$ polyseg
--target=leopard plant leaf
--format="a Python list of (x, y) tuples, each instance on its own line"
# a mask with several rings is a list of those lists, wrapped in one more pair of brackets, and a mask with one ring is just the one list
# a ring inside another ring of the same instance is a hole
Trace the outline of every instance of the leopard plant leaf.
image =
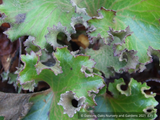
[(130, 69), (130, 71), (134, 71), (138, 68), (135, 67), (137, 66), (139, 62), (138, 63), (138, 58), (136, 55), (137, 52), (133, 50), (126, 50), (128, 49), (120, 50), (116, 49), (116, 45), (125, 43), (125, 41), (132, 33), (129, 28), (128, 26), (125, 30), (117, 31), (113, 31), (115, 30), (111, 29), (108, 31), (109, 35), (110, 36), (106, 39), (109, 41), (108, 45), (104, 44), (103, 42), (99, 43), (100, 48), (98, 50), (90, 49), (86, 50), (86, 54), (91, 56), (96, 62), (97, 64), (96, 63), (95, 67), (102, 71), (105, 75), (106, 78), (108, 78), (115, 75), (115, 71), (117, 73), (128, 72)]
[(103, 39), (107, 45), (108, 41), (107, 42), (109, 27), (112, 28), (117, 31), (120, 30), (124, 30), (128, 25), (133, 33), (132, 36), (127, 38), (126, 41), (123, 46), (119, 45), (117, 46), (121, 47), (121, 50), (125, 49), (138, 51), (137, 54), (140, 63), (145, 63), (151, 62), (149, 57), (147, 53), (147, 49), (151, 46), (155, 49), (159, 49), (160, 41), (160, 10), (159, 12), (160, 1), (158, 0), (129, 0), (131, 1), (125, 0), (75, 0), (75, 2), (78, 6), (80, 8), (86, 8), (87, 13), (93, 18), (88, 21), (88, 22), (90, 26), (91, 26), (89, 31), (88, 32), (89, 38), (92, 42), (99, 37)]
[[(64, 47), (62, 48), (57, 48), (57, 52), (53, 53), (53, 56), (55, 60), (56, 58), (56, 63), (54, 66), (50, 67), (46, 66), (39, 61), (39, 54), (35, 53), (32, 50), (31, 54), (23, 55), (22, 56), (22, 61), (23, 61), (25, 65), (23, 70), (19, 73), (19, 81), (23, 88), (23, 89), (27, 89), (31, 91), (35, 88), (34, 87), (38, 81), (43, 81), (47, 82), (50, 86), (52, 90), (53, 97), (50, 109), (49, 119), (53, 119), (57, 120), (62, 119), (71, 119), (73, 116), (73, 119), (78, 119), (77, 112), (78, 111), (84, 111), (86, 106), (93, 106), (97, 104), (94, 101), (94, 97), (89, 93), (93, 92), (98, 93), (99, 89), (103, 87), (104, 86), (102, 77), (98, 75), (93, 73), (92, 70), (94, 67), (95, 63), (89, 56), (79, 55), (75, 55), (71, 54), (67, 48), (68, 47)], [(73, 101), (77, 101), (77, 105), (74, 107), (72, 104)], [(89, 73), (85, 71), (90, 71)]]
[[(97, 95), (95, 99), (97, 103), (97, 105), (93, 110), (95, 114), (95, 115), (99, 113), (100, 114), (104, 113), (108, 114), (108, 118), (109, 119), (110, 118), (111, 120), (111, 116), (109, 118), (109, 115), (122, 115), (124, 114), (124, 116), (120, 116), (116, 118), (117, 117), (112, 117), (112, 119), (116, 120), (123, 119), (129, 120), (140, 119), (144, 119), (148, 120), (156, 118), (156, 112), (157, 110), (153, 107), (156, 107), (158, 103), (155, 99), (155, 97), (154, 99), (155, 93), (152, 93), (148, 94), (143, 91), (147, 90), (151, 88), (145, 84), (147, 83), (143, 83), (143, 84), (138, 82), (132, 78), (131, 79), (128, 85), (127, 90), (123, 90), (121, 86), (125, 85), (124, 81), (121, 77), (121, 79), (116, 79), (113, 83), (109, 83), (108, 90), (111, 94), (105, 92), (106, 90), (106, 89), (99, 93), (99, 95)], [(105, 117), (99, 117), (99, 120), (105, 120), (107, 117), (107, 116)], [(132, 114), (135, 115), (131, 117), (128, 116)], [(140, 114), (144, 115), (140, 117)]]
[(71, 33), (75, 33), (76, 32), (74, 26), (76, 24), (80, 23), (85, 25), (85, 27), (88, 27), (86, 20), (90, 17), (87, 17), (87, 13), (82, 9), (81, 8), (77, 9), (77, 7), (73, 1), (71, 0), (59, 0), (61, 1), (53, 0), (14, 0), (3, 0), (3, 2), (0, 6), (0, 12), (2, 15), (0, 19), (0, 24), (4, 23), (9, 23), (11, 27), (6, 32), (5, 30), (5, 34), (7, 34), (11, 41), (15, 41), (17, 39), (21, 36), (28, 35), (32, 36), (34, 38), (33, 40), (34, 44), (40, 46), (42, 50), (46, 47), (47, 43), (49, 43), (55, 47), (60, 46), (57, 42), (57, 37), (58, 33), (62, 32), (67, 35), (68, 42), (71, 39), (70, 36)]

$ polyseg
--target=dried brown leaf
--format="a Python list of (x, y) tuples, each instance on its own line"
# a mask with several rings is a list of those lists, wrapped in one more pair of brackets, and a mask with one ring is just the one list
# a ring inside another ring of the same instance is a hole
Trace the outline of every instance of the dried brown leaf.
[(0, 116), (4, 116), (6, 118), (3, 120), (19, 120), (27, 114), (29, 110), (32, 105), (32, 103), (29, 103), (29, 100), (32, 94), (22, 94), (6, 93), (0, 92)]

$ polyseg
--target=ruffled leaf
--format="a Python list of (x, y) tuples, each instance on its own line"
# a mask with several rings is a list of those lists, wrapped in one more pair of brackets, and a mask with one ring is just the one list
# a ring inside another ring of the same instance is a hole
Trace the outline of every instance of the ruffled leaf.
[(129, 28), (128, 26), (125, 30), (117, 31), (113, 31), (111, 28), (108, 32), (109, 36), (107, 39), (108, 43), (107, 45), (102, 45), (99, 50), (88, 49), (86, 53), (86, 54), (91, 56), (96, 62), (97, 64), (96, 63), (95, 67), (102, 71), (105, 75), (105, 77), (109, 78), (109, 77), (113, 76), (115, 72), (120, 73), (125, 72), (131, 70), (129, 71), (134, 71), (138, 68), (135, 67), (137, 66), (139, 62), (138, 63), (138, 58), (139, 57), (135, 56), (137, 52), (133, 50), (130, 50), (130, 51), (126, 49), (122, 50), (115, 47), (118, 44), (122, 45), (124, 44), (127, 37), (127, 36), (131, 35), (131, 33)]
[[(50, 86), (53, 92), (54, 96), (52, 100), (52, 104), (50, 108), (50, 113), (49, 118), (57, 120), (62, 119), (70, 119), (72, 118), (68, 118), (73, 116), (73, 120), (78, 118), (77, 113), (77, 111), (85, 110), (85, 106), (91, 106), (95, 105), (94, 98), (90, 93), (91, 92), (98, 92), (100, 88), (104, 86), (102, 77), (99, 76), (93, 73), (92, 70), (95, 64), (95, 63), (89, 56), (77, 55), (73, 55), (68, 51), (66, 47), (63, 48), (57, 48), (57, 52), (52, 54), (57, 61), (56, 62), (56, 63), (60, 61), (59, 69), (60, 68), (62, 68), (63, 73), (56, 74), (54, 69), (44, 68), (37, 72), (36, 68), (37, 69), (39, 69), (38, 63), (40, 63), (38, 54), (31, 52), (30, 56), (28, 53), (25, 57), (25, 55), (22, 56), (22, 60), (25, 64), (25, 65), (24, 69), (20, 72), (19, 77), (20, 84), (22, 84), (22, 87), (28, 85), (28, 89), (33, 90), (34, 88), (35, 83), (39, 81), (43, 81), (47, 82)], [(72, 100), (79, 101), (78, 104), (77, 109), (73, 106)], [(67, 104), (67, 108), (73, 108), (68, 114), (65, 109)], [(89, 70), (90, 72), (89, 73), (84, 70)], [(52, 66), (57, 68), (56, 64), (55, 66)]]
[[(57, 44), (57, 35), (59, 32), (63, 32), (67, 35), (68, 39), (69, 40), (70, 40), (70, 36), (68, 36), (72, 33), (75, 33), (74, 27), (74, 23), (79, 23), (83, 24), (87, 27), (86, 19), (88, 19), (86, 14), (87, 14), (83, 9), (79, 8), (76, 7), (71, 0), (59, 0), (61, 1), (53, 0), (46, 0), (48, 1), (40, 0), (19, 0), (13, 1), (3, 0), (3, 2), (0, 6), (0, 9), (1, 13), (4, 13), (1, 18), (0, 20), (0, 24), (4, 23), (10, 23), (11, 27), (11, 28), (6, 31), (5, 34), (7, 34), (9, 39), (10, 37), (11, 41), (13, 41), (20, 37), (20, 36), (29, 35), (33, 37), (33, 41), (35, 45), (40, 46), (42, 50), (46, 47), (47, 43), (51, 43), (54, 47), (60, 46)], [(78, 22), (74, 22), (73, 24), (71, 19), (77, 18), (77, 16), (81, 17)], [(46, 40), (47, 37), (47, 41)]]
[[(144, 90), (147, 90), (151, 88), (145, 84), (147, 83), (143, 83), (143, 84), (137, 82), (136, 80), (132, 79), (128, 85), (128, 86), (127, 90), (123, 90), (121, 89), (121, 85), (125, 85), (123, 79), (118, 79), (113, 83), (109, 83), (109, 85), (108, 90), (111, 92), (112, 96), (110, 94), (106, 94), (100, 95), (96, 97), (97, 106), (94, 109), (95, 115), (96, 113), (96, 112), (101, 114), (103, 112), (108, 113), (108, 115), (118, 115), (118, 114), (123, 115), (123, 114), (125, 115), (123, 118), (124, 119), (142, 119), (139, 115), (140, 114), (142, 113), (144, 118), (143, 119), (147, 119), (149, 119), (147, 120), (156, 118), (156, 110), (154, 107), (159, 103), (154, 99), (155, 94), (150, 93), (152, 94), (149, 95), (144, 92)], [(130, 115), (131, 114), (137, 115), (137, 116), (133, 116), (130, 118), (129, 117), (127, 118), (126, 115)], [(147, 115), (148, 115), (151, 114), (151, 116), (147, 118)], [(104, 119), (107, 117), (102, 118), (101, 116), (100, 120)], [(118, 118), (117, 119), (118, 119), (122, 118), (122, 116)], [(147, 112), (148, 109), (151, 112)], [(116, 118), (113, 117), (115, 120)], [(107, 118), (111, 118), (111, 116), (110, 117)], [(146, 117), (144, 117), (145, 115)]]
[[(78, 6), (80, 8), (86, 8), (87, 13), (91, 16), (99, 16), (97, 17), (93, 17), (90, 21), (89, 19), (89, 24), (91, 27), (90, 33), (88, 33), (90, 37), (90, 40), (97, 38), (100, 35), (102, 39), (106, 40), (108, 36), (107, 31), (109, 30), (109, 26), (115, 30), (122, 30), (126, 28), (128, 26), (130, 26), (131, 31), (133, 31), (133, 35), (127, 39), (124, 48), (127, 48), (129, 50), (133, 50), (138, 51), (137, 54), (141, 63), (147, 63), (150, 59), (148, 55), (147, 54), (147, 50), (149, 46), (151, 46), (155, 49), (159, 49), (160, 42), (159, 37), (160, 39), (160, 21), (159, 23), (160, 16), (159, 5), (160, 7), (160, 2), (156, 0), (143, 0), (145, 1), (139, 0), (131, 0), (130, 2), (123, 0), (125, 1), (119, 0), (109, 0), (111, 1), (105, 0), (82, 0), (84, 1), (75, 0), (75, 2)], [(97, 15), (97, 11), (98, 9), (98, 13)]]
[(2, 74), (1, 72), (2, 82), (5, 81), (9, 80), (8, 81), (8, 84), (14, 84), (12, 85), (16, 88), (14, 89), (17, 89), (17, 75), (14, 71), (14, 73), (10, 73), (9, 71), (5, 72), (5, 70)]

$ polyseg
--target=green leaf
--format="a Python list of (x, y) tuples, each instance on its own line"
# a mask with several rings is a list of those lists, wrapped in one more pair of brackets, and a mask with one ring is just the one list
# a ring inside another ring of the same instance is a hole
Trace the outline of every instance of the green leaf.
[[(96, 37), (101, 36), (101, 38), (106, 40), (108, 36), (107, 30), (108, 31), (110, 26), (112, 28), (115, 30), (122, 30), (126, 28), (128, 25), (130, 28), (132, 32), (133, 30), (133, 35), (127, 39), (125, 43), (124, 48), (126, 48), (129, 50), (133, 50), (138, 51), (137, 54), (141, 63), (145, 63), (149, 61), (150, 60), (148, 55), (147, 54), (147, 50), (149, 46), (151, 46), (155, 49), (159, 49), (160, 43), (160, 39), (159, 41), (160, 35), (160, 9), (159, 11), (160, 1), (158, 0), (129, 0), (131, 1), (125, 0), (82, 0), (84, 1), (75, 0), (77, 5), (81, 8), (86, 8), (87, 13), (91, 16), (93, 16), (97, 15), (96, 10), (99, 9), (98, 12), (99, 17), (92, 17), (94, 18), (88, 21), (90, 26), (92, 26), (90, 32), (92, 33), (88, 33), (91, 39), (98, 38)], [(102, 5), (105, 8), (101, 8)]]
[[(0, 20), (0, 24), (6, 22), (11, 24), (11, 28), (9, 29), (5, 32), (11, 40), (12, 41), (13, 41), (19, 38), (20, 36), (29, 35), (34, 37), (34, 44), (40, 46), (42, 50), (43, 49), (44, 49), (48, 42), (55, 47), (58, 45), (56, 41), (57, 41), (57, 36), (59, 32), (63, 32), (67, 35), (67, 39), (70, 40), (70, 35), (71, 33), (75, 33), (74, 26), (75, 24), (80, 23), (84, 24), (87, 28), (87, 24), (85, 19), (88, 19), (86, 14), (84, 10), (79, 8), (80, 9), (78, 9), (72, 0), (59, 0), (61, 1), (53, 0), (19, 0), (13, 1), (3, 0), (3, 4), (0, 5), (0, 12), (6, 14), (2, 16)], [(79, 20), (80, 21), (76, 21), (77, 15)]]
[[(136, 115), (140, 114), (141, 113), (145, 114), (145, 112), (148, 116), (147, 108), (151, 110), (151, 114), (155, 117), (152, 117), (152, 119), (156, 117), (156, 109), (153, 108), (159, 103), (154, 99), (155, 94), (150, 93), (152, 94), (149, 95), (144, 92), (144, 90), (147, 90), (151, 88), (145, 84), (147, 83), (143, 83), (143, 84), (137, 82), (136, 80), (132, 79), (128, 85), (128, 87), (125, 91), (121, 89), (121, 85), (125, 85), (123, 79), (118, 79), (113, 83), (109, 83), (109, 85), (108, 89), (111, 93), (113, 96), (109, 95), (111, 94), (105, 94), (97, 96), (95, 99), (97, 103), (97, 105), (94, 109), (95, 114), (98, 113), (104, 112), (113, 115), (115, 115), (119, 113), (124, 114), (128, 114), (137, 113)], [(123, 118), (126, 119), (135, 119), (133, 118)], [(143, 119), (148, 119), (146, 118), (145, 118)]]
[(0, 116), (0, 120), (4, 120), (4, 117)]
[[(73, 119), (78, 119), (78, 117), (75, 113), (80, 110), (81, 111), (85, 110), (85, 106), (91, 106), (95, 105), (93, 96), (89, 94), (91, 93), (89, 92), (98, 92), (100, 88), (104, 86), (102, 77), (93, 73), (92, 72), (93, 66), (94, 68), (95, 63), (89, 56), (77, 55), (77, 56), (72, 53), (72, 55), (66, 47), (63, 48), (57, 48), (57, 52), (52, 54), (54, 55), (53, 56), (56, 60), (56, 64), (58, 65), (53, 66), (52, 65), (53, 69), (48, 68), (44, 65), (39, 65), (42, 64), (39, 60), (39, 56), (35, 53), (31, 52), (30, 56), (28, 53), (25, 57), (25, 55), (22, 56), (22, 60), (25, 64), (25, 65), (24, 69), (20, 72), (19, 77), (20, 85), (21, 83), (23, 88), (33, 90), (34, 88), (33, 86), (39, 81), (44, 81), (48, 83), (53, 91), (54, 96), (52, 100), (52, 104), (50, 110), (50, 114), (49, 118), (52, 119), (56, 120), (65, 119), (72, 119), (68, 117), (70, 117), (74, 116)], [(76, 99), (78, 107), (74, 107), (72, 104), (72, 100)], [(59, 70), (59, 73), (58, 73), (54, 70)], [(86, 70), (90, 71), (88, 74)], [(62, 74), (61, 72), (61, 68), (63, 72)], [(67, 108), (71, 108), (69, 109), (66, 111)], [(68, 115), (64, 115), (63, 113), (67, 114)], [(59, 60), (60, 62), (60, 67), (59, 64)], [(56, 69), (53, 68), (58, 68)]]
[(40, 120), (49, 120), (49, 116), (50, 112), (49, 112), (53, 97), (53, 93), (51, 89), (41, 92), (37, 93), (35, 93), (32, 95), (29, 101), (33, 103), (33, 105), (28, 113), (23, 119), (24, 120), (37, 120), (35, 119)]
[(40, 50), (40, 48), (33, 43), (33, 42), (35, 38), (31, 36), (29, 36), (27, 40), (24, 42), (24, 46), (26, 47), (25, 50), (28, 54), (29, 53), (32, 51), (36, 52)]
[(5, 81), (9, 80), (8, 81), (8, 84), (14, 84), (12, 85), (16, 88), (14, 89), (17, 89), (17, 75), (14, 71), (14, 73), (10, 73), (9, 71), (5, 72), (5, 70), (2, 74), (1, 72), (2, 82)]
[(126, 38), (128, 38), (129, 34), (130, 36), (131, 34), (129, 27), (128, 26), (125, 30), (117, 31), (119, 32), (115, 31), (114, 32), (111, 28), (108, 32), (109, 33), (109, 37), (107, 39), (109, 45), (103, 45), (103, 42), (99, 50), (88, 49), (86, 52), (86, 54), (91, 56), (96, 62), (96, 63), (95, 67), (102, 71), (105, 75), (106, 78), (108, 78), (112, 76), (114, 76), (115, 72), (120, 73), (125, 72), (130, 70), (135, 71), (136, 67), (138, 63), (138, 58), (134, 55), (138, 52), (131, 50), (129, 51), (125, 49), (126, 50), (120, 50), (114, 49), (117, 43), (118, 44), (122, 44), (124, 43)]
[(150, 58), (150, 61), (152, 61), (152, 57), (153, 55), (158, 57), (160, 61), (160, 50), (156, 50), (154, 49), (150, 46), (148, 49), (148, 54)]

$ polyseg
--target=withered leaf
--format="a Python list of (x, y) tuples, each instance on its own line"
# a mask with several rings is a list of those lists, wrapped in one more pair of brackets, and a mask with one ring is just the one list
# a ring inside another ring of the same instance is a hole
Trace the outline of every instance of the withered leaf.
[(29, 103), (29, 100), (32, 94), (20, 94), (10, 93), (6, 93), (0, 92), (0, 116), (4, 116), (5, 119), (3, 120), (20, 120), (20, 118), (24, 117), (28, 112), (30, 108), (32, 105), (32, 103)]

